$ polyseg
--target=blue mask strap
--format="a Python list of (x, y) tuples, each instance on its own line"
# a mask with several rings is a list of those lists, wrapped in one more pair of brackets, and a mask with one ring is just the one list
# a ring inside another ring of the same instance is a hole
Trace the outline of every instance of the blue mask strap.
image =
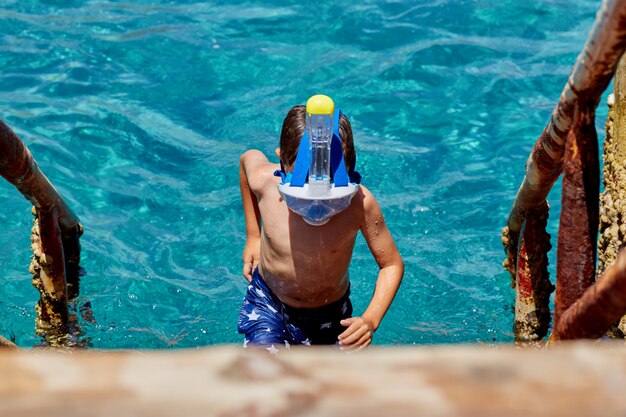
[(309, 170), (311, 157), (310, 153), (308, 136), (308, 132), (305, 131), (301, 139), (291, 179), (290, 186), (293, 187), (303, 187), (307, 179)]
[[(362, 179), (362, 176), (357, 171), (353, 169), (349, 174), (350, 181), (351, 183), (360, 184)], [(355, 166), (356, 164), (356, 159), (355, 161)]]
[(286, 184), (284, 183), (290, 182), (289, 181), (291, 177), (291, 173), (286, 173), (284, 169), (284, 167), (282, 161), (280, 161), (280, 170), (275, 170), (273, 174), (274, 176), (279, 177), (280, 177), (282, 181), (281, 184)]
[(348, 174), (351, 183), (360, 184), (361, 182), (362, 177), (355, 169), (357, 160), (355, 154), (354, 158), (353, 165), (352, 169), (348, 172)]
[(346, 170), (339, 130), (339, 123), (341, 112), (338, 108), (333, 115), (333, 135), (331, 143), (331, 171), (333, 174), (333, 182), (336, 187), (344, 187), (348, 185), (349, 181), (348, 174)]

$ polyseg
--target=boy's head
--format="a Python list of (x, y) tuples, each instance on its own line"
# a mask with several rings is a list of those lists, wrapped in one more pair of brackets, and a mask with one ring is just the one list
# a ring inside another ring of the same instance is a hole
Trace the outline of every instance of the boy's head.
[[(279, 157), (286, 171), (292, 171), (294, 166), (300, 143), (306, 129), (306, 107), (302, 105), (295, 105), (288, 113), (284, 120), (281, 133), (279, 147), (280, 152)], [(354, 171), (356, 156), (353, 140), (351, 125), (348, 119), (345, 115), (341, 114), (339, 122), (339, 131), (342, 147), (345, 165), (348, 172)]]

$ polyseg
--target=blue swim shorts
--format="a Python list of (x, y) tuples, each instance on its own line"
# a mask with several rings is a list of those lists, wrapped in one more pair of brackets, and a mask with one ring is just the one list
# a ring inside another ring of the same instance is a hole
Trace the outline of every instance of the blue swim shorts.
[(256, 268), (247, 290), (240, 313), (238, 325), (238, 332), (244, 335), (244, 348), (250, 344), (263, 346), (272, 353), (276, 353), (282, 349), (289, 349), (291, 345), (333, 345), (338, 343), (337, 337), (348, 327), (341, 326), (339, 321), (352, 316), (352, 305), (349, 298), (350, 290), (340, 299), (327, 305), (317, 308), (297, 308), (291, 307), (280, 301), (263, 280)]

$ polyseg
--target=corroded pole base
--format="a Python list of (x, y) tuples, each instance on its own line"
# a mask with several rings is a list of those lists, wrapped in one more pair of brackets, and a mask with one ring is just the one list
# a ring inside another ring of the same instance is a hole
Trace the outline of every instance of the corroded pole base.
[(549, 329), (551, 318), (549, 306), (550, 295), (555, 289), (549, 279), (547, 254), (551, 248), (550, 235), (545, 231), (549, 212), (549, 205), (545, 201), (542, 207), (533, 210), (529, 210), (526, 214), (521, 233), (512, 232), (507, 226), (502, 231), (502, 241), (507, 257), (502, 266), (510, 272), (512, 281), (511, 285), (516, 291), (514, 330), (516, 344), (526, 346), (543, 345), (542, 341)]
[[(29, 270), (33, 276), (32, 284), (40, 292), (40, 298), (35, 308), (37, 314), (35, 322), (36, 334), (43, 337), (47, 344), (54, 346), (62, 345), (69, 331), (67, 296), (65, 285), (64, 272), (63, 260), (62, 253), (62, 245), (60, 241), (56, 242), (56, 247), (49, 245), (44, 249), (42, 238), (39, 214), (33, 206), (33, 213), (35, 217), (31, 231), (31, 249), (33, 254)], [(56, 253), (54, 257), (50, 252)]]
[(547, 253), (551, 249), (550, 236), (546, 231), (549, 208), (546, 202), (543, 208), (536, 210), (530, 210), (527, 214), (522, 231), (517, 259), (516, 278), (516, 298), (514, 331), (516, 343), (526, 345), (541, 342), (548, 332), (551, 319), (549, 304), (550, 294), (555, 290), (549, 279)]

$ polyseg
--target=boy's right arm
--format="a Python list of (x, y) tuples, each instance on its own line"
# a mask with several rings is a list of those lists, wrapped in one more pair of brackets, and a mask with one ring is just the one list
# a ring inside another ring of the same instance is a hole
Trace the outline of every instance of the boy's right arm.
[(255, 173), (263, 164), (269, 162), (264, 154), (257, 150), (249, 150), (242, 155), (240, 159), (240, 185), (246, 229), (246, 242), (243, 254), (243, 276), (251, 282), (253, 270), (257, 267), (260, 257), (261, 218), (258, 205), (258, 201), (254, 191), (259, 188), (258, 178), (255, 178)]

